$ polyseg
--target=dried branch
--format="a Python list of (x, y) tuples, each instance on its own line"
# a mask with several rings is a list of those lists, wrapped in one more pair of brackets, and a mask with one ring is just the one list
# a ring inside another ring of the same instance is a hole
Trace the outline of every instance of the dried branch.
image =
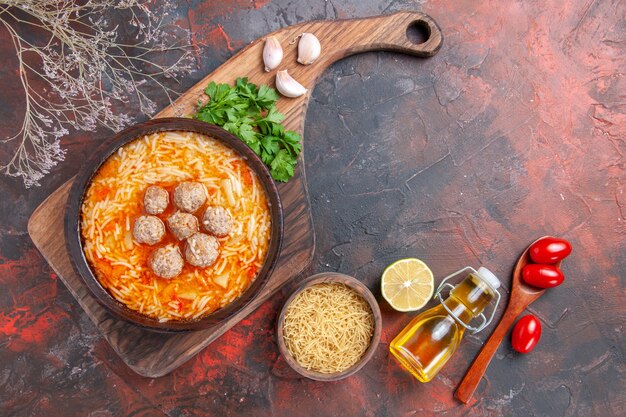
[[(140, 113), (150, 116), (158, 107), (145, 91), (155, 86), (162, 90), (170, 101), (178, 93), (165, 84), (165, 79), (178, 77), (191, 71), (191, 56), (187, 34), (181, 35), (181, 29), (166, 25), (169, 4), (163, 4), (157, 9), (153, 2), (143, 0), (0, 0), (0, 28), (4, 28), (10, 35), (18, 62), (19, 78), (24, 94), (24, 116), (18, 131), (10, 137), (0, 139), (4, 146), (12, 146), (9, 160), (0, 162), (0, 170), (7, 175), (21, 177), (26, 187), (39, 185), (39, 180), (65, 157), (59, 139), (67, 134), (70, 126), (76, 129), (90, 131), (101, 125), (118, 132), (135, 118), (116, 109), (131, 101), (136, 104)], [(114, 22), (128, 22), (124, 25), (115, 25)], [(33, 37), (44, 41), (34, 43)]]

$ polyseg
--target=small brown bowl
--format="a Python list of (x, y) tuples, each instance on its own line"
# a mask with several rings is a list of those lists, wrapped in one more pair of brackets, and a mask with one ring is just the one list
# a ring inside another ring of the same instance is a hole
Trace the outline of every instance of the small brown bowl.
[[(279, 315), (277, 326), (277, 342), (281, 353), (290, 367), (303, 376), (307, 378), (319, 381), (337, 381), (352, 375), (361, 369), (373, 356), (378, 346), (380, 340), (382, 329), (382, 319), (380, 310), (377, 301), (369, 289), (357, 279), (350, 276), (338, 273), (327, 272), (314, 275), (305, 280), (291, 295), (286, 301)], [(296, 296), (305, 289), (321, 283), (341, 283), (353, 289), (366, 300), (370, 307), (374, 318), (374, 333), (371, 340), (370, 345), (364, 354), (358, 362), (344, 371), (332, 374), (321, 373), (309, 370), (301, 366), (291, 355), (284, 341), (283, 328), (285, 316), (288, 307)]]
[[(184, 118), (162, 118), (149, 120), (132, 126), (117, 134), (93, 153), (80, 168), (69, 195), (65, 215), (65, 233), (66, 243), (72, 265), (91, 293), (102, 306), (114, 316), (150, 330), (161, 332), (172, 332), (205, 329), (219, 324), (238, 314), (264, 287), (277, 262), (283, 240), (283, 212), (278, 190), (265, 164), (243, 141), (220, 127), (196, 120)], [(248, 164), (257, 175), (267, 195), (270, 208), (271, 227), (269, 244), (265, 261), (256, 278), (246, 290), (230, 304), (194, 321), (169, 321), (163, 322), (129, 308), (114, 298), (100, 283), (94, 274), (83, 252), (83, 245), (80, 229), (80, 216), (84, 195), (93, 177), (104, 162), (122, 146), (145, 135), (166, 131), (180, 131), (193, 132), (209, 136), (234, 150), (247, 159)]]

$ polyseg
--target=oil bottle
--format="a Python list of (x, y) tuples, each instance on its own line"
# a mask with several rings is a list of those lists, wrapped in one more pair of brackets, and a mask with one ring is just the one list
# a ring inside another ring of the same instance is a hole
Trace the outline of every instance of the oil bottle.
[[(500, 285), (498, 278), (486, 268), (480, 267), (477, 271), (469, 266), (445, 278), (441, 283), (434, 296), (439, 299), (441, 304), (418, 315), (402, 330), (390, 344), (390, 351), (400, 364), (421, 382), (429, 382), (443, 367), (456, 350), (466, 330), (476, 333), (487, 327), (492, 320), (501, 296), (497, 291)], [(482, 312), (489, 303), (496, 298), (496, 303), (488, 320)], [(462, 280), (455, 286), (447, 282), (460, 274)], [(482, 323), (477, 327), (471, 327), (470, 322), (476, 318), (482, 318)], [(443, 301), (442, 289), (450, 289), (449, 296)]]

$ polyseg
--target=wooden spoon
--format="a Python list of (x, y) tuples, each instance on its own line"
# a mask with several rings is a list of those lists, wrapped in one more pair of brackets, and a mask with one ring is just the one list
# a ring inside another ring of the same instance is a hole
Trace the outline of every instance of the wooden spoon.
[[(455, 397), (466, 405), (470, 400), (498, 347), (502, 341), (510, 327), (521, 312), (544, 293), (545, 289), (538, 288), (525, 283), (522, 278), (522, 268), (529, 263), (533, 263), (528, 252), (532, 243), (523, 253), (518, 260), (514, 270), (511, 290), (507, 307), (499, 323), (468, 370), (465, 376), (458, 387), (455, 393)], [(560, 268), (561, 262), (559, 261), (555, 266)], [(538, 239), (534, 243), (548, 236), (545, 236)]]

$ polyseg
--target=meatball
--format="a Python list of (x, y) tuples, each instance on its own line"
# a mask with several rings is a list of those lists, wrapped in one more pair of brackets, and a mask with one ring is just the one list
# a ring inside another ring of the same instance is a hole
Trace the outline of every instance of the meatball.
[(201, 267), (207, 267), (214, 264), (219, 254), (219, 242), (215, 237), (201, 233), (196, 233), (187, 239), (185, 250), (185, 257), (188, 263), (194, 266)]
[(196, 182), (181, 182), (174, 190), (174, 194), (173, 199), (175, 204), (181, 211), (190, 212), (194, 212), (200, 208), (205, 202), (207, 198), (207, 192), (205, 187), (203, 184)]
[(209, 206), (204, 213), (202, 223), (206, 231), (218, 237), (223, 237), (229, 234), (233, 226), (233, 220), (229, 211), (223, 207), (219, 206)]
[(167, 219), (167, 223), (168, 227), (178, 240), (183, 240), (187, 238), (197, 232), (199, 227), (197, 218), (192, 214), (178, 211), (173, 214)]
[(135, 220), (133, 231), (133, 235), (136, 240), (141, 243), (145, 243), (149, 245), (153, 245), (161, 241), (165, 233), (165, 227), (162, 221), (158, 217), (154, 216), (142, 215)]
[(144, 195), (144, 207), (146, 212), (153, 215), (160, 214), (164, 212), (167, 207), (169, 203), (169, 195), (166, 189), (156, 186), (149, 186)]
[(184, 265), (184, 260), (177, 246), (175, 245), (168, 245), (154, 250), (149, 259), (149, 265), (153, 272), (160, 277), (167, 279), (173, 278), (180, 274)]

